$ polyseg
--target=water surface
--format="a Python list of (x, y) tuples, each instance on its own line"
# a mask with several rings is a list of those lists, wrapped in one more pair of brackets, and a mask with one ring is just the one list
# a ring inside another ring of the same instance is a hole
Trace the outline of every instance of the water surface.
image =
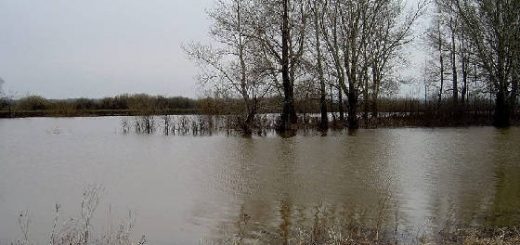
[(45, 118), (0, 120), (0, 244), (20, 238), (17, 222), (19, 210), (30, 210), (32, 239), (40, 244), (46, 243), (50, 233), (55, 202), (62, 204), (62, 218), (78, 215), (82, 191), (89, 185), (98, 184), (104, 187), (103, 198), (95, 216), (95, 232), (102, 232), (109, 224), (122, 222), (130, 209), (136, 216), (135, 239), (145, 233), (150, 244), (198, 244), (224, 240), (235, 236), (264, 237), (271, 243), (278, 243), (287, 231), (292, 232), (312, 222), (317, 213), (334, 218), (352, 219), (370, 226), (377, 222), (374, 217), (384, 216), (385, 227), (398, 227), (399, 231), (433, 233), (450, 223), (480, 226), (496, 225), (500, 226), (519, 225), (520, 218), (520, 128), (500, 130), (489, 127), (389, 129), (360, 130), (353, 134), (337, 132), (325, 137), (315, 134), (284, 138), (274, 136), (246, 138), (216, 134), (212, 136), (171, 136), (122, 133), (121, 118)]

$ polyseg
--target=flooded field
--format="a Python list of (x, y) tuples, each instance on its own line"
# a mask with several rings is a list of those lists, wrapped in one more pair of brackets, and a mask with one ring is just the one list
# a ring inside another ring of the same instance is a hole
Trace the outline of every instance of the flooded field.
[(329, 227), (328, 233), (346, 227), (381, 233), (381, 238), (399, 234), (400, 239), (411, 241), (435, 235), (441, 230), (458, 225), (479, 227), (520, 225), (520, 128), (501, 130), (490, 127), (448, 128), (411, 128), (360, 130), (350, 134), (345, 131), (331, 132), (325, 138), (317, 133), (302, 133), (289, 139), (271, 135), (247, 138), (219, 133), (200, 136), (156, 133), (144, 134), (123, 129), (125, 119), (117, 117), (101, 118), (45, 118), (0, 120), (0, 245), (22, 237), (17, 220), (21, 210), (29, 210), (31, 240), (40, 244), (48, 243), (54, 217), (55, 203), (61, 204), (60, 222), (79, 215), (82, 192), (90, 185), (102, 185), (101, 201), (92, 221), (93, 233), (102, 233), (112, 225), (125, 222), (130, 210), (135, 220), (132, 238), (137, 241), (144, 234), (149, 244), (198, 244), (231, 243), (235, 241), (262, 241), (273, 244), (281, 244), (312, 234), (317, 224)]

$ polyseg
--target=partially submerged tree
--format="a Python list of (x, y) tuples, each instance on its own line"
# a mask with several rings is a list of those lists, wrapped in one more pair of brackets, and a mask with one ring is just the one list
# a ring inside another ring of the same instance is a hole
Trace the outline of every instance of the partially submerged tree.
[(307, 2), (306, 0), (255, 0), (255, 10), (252, 14), (252, 25), (254, 29), (250, 36), (255, 39), (259, 49), (259, 53), (264, 59), (265, 68), (270, 74), (273, 82), (276, 86), (283, 96), (283, 109), (279, 129), (282, 131), (292, 130), (297, 123), (298, 119), (296, 113), (294, 102), (295, 98), (294, 93), (295, 84), (302, 70), (302, 62), (305, 49), (305, 42), (307, 31), (307, 20), (309, 16)]
[(384, 81), (384, 75), (391, 69), (391, 64), (401, 47), (410, 40), (410, 35), (412, 31), (412, 27), (424, 9), (425, 2), (421, 1), (411, 13), (405, 13), (405, 6), (399, 1), (380, 1), (364, 0), (358, 1), (320, 0), (321, 4), (326, 7), (322, 19), (323, 39), (332, 58), (332, 63), (341, 89), (347, 94), (348, 106), (348, 127), (354, 129), (359, 127), (358, 116), (359, 98), (362, 94), (368, 111), (368, 102), (372, 104), (373, 115), (377, 118), (377, 100)]
[[(247, 118), (256, 113), (258, 94), (267, 95), (271, 88), (283, 98), (281, 119), (279, 129), (283, 131), (293, 130), (297, 120), (295, 105), (295, 93), (307, 103), (317, 94), (320, 102), (320, 129), (326, 129), (328, 125), (327, 87), (331, 88), (329, 101), (333, 104), (337, 93), (341, 120), (342, 118), (343, 93), (347, 95), (348, 107), (348, 127), (354, 129), (359, 127), (358, 108), (363, 100), (365, 119), (372, 111), (372, 118), (378, 118), (378, 99), (384, 89), (394, 87), (395, 81), (392, 77), (394, 65), (400, 58), (399, 52), (404, 45), (411, 40), (412, 27), (424, 9), (425, 2), (421, 0), (416, 9), (409, 12), (401, 1), (393, 0), (378, 1), (372, 0), (317, 0), (313, 1), (307, 0), (219, 0), (217, 8), (209, 15), (215, 21), (211, 34), (218, 43), (218, 47), (194, 45), (187, 49), (189, 54), (197, 60), (203, 69), (202, 81), (206, 84), (210, 81), (223, 93), (238, 94), (243, 98)], [(248, 128), (250, 119), (243, 123)], [(294, 90), (301, 87), (302, 91)]]
[(325, 72), (326, 68), (323, 63), (326, 63), (325, 56), (323, 53), (322, 40), (322, 36), (321, 32), (323, 24), (323, 17), (326, 6), (318, 1), (309, 1), (309, 5), (311, 6), (312, 18), (312, 29), (314, 33), (314, 38), (311, 43), (313, 47), (314, 53), (311, 58), (311, 62), (310, 62), (314, 69), (315, 76), (319, 83), (320, 107), (320, 119), (319, 128), (322, 130), (327, 130), (329, 126), (327, 104), (327, 91), (326, 93), (327, 86), (327, 82), (325, 76)]
[(512, 0), (442, 0), (441, 3), (447, 8), (451, 9), (456, 17), (460, 18), (463, 30), (468, 44), (474, 51), (475, 60), (480, 68), (485, 72), (485, 77), (488, 80), (495, 95), (495, 102), (494, 125), (498, 127), (506, 127), (510, 125), (510, 120), (511, 112), (516, 102), (518, 93), (518, 54), (520, 30), (519, 28), (520, 22), (520, 1)]
[(399, 1), (387, 1), (380, 7), (376, 8), (377, 15), (375, 17), (375, 22), (371, 30), (373, 34), (369, 41), (367, 48), (369, 67), (371, 73), (372, 79), (368, 78), (369, 82), (364, 87), (367, 104), (372, 113), (372, 117), (376, 119), (377, 125), (378, 109), (378, 100), (382, 92), (391, 93), (396, 90), (396, 79), (392, 76), (395, 68), (395, 64), (399, 62), (399, 60), (403, 58), (401, 53), (403, 46), (412, 41), (412, 28), (423, 12), (427, 3), (426, 1), (420, 1), (407, 13), (405, 5)]
[(272, 85), (266, 82), (262, 59), (260, 59), (256, 53), (256, 41), (250, 35), (251, 30), (250, 19), (252, 8), (252, 1), (244, 0), (238, 0), (224, 1), (222, 0), (217, 2), (217, 6), (209, 15), (213, 21), (211, 32), (212, 37), (218, 44), (218, 46), (205, 45), (201, 44), (192, 44), (188, 47), (185, 47), (185, 51), (200, 65), (201, 71), (199, 78), (203, 85), (208, 85), (213, 86), (217, 94), (238, 95), (242, 99), (244, 107), (244, 115), (241, 119), (240, 124), (245, 134), (251, 134), (255, 116), (258, 113), (259, 101), (270, 92)]

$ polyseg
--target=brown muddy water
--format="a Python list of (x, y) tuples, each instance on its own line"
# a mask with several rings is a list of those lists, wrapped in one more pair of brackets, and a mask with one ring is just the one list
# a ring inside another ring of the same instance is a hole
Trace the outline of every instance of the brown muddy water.
[(56, 202), (63, 206), (60, 222), (79, 213), (82, 190), (95, 183), (104, 187), (101, 202), (94, 217), (94, 232), (101, 233), (111, 224), (123, 221), (130, 209), (136, 216), (134, 234), (135, 241), (144, 233), (151, 244), (195, 244), (218, 243), (239, 236), (248, 236), (276, 244), (286, 231), (296, 233), (302, 227), (314, 222), (318, 212), (332, 220), (338, 218), (354, 220), (359, 224), (371, 227), (382, 222), (382, 230), (396, 230), (404, 234), (434, 234), (448, 224), (479, 226), (510, 226), (520, 224), (520, 128), (501, 130), (490, 127), (448, 128), (411, 128), (360, 130), (354, 133), (332, 132), (326, 138), (316, 134), (302, 134), (292, 138), (273, 136), (247, 138), (217, 134), (210, 136), (171, 136), (122, 133), (120, 117), (101, 118), (68, 118), (0, 119), (0, 243), (5, 244), (21, 237), (16, 219), (21, 210), (30, 210), (30, 238), (38, 244), (48, 243)]

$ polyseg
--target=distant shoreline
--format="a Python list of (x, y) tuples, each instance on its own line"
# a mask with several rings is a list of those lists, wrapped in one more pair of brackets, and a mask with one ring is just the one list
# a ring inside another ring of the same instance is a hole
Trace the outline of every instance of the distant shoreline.
[[(394, 128), (417, 127), (458, 127), (481, 126), (493, 126), (492, 119), (492, 115), (484, 113), (464, 112), (464, 116), (455, 118), (440, 114), (431, 114), (427, 112), (422, 112), (418, 114), (405, 115), (400, 112), (385, 112), (389, 115), (379, 117), (376, 122), (369, 118), (365, 121), (360, 115), (360, 128), (368, 129), (377, 128)], [(203, 115), (208, 116), (234, 116), (230, 114), (210, 114), (204, 113), (196, 109), (177, 109), (173, 110), (157, 111), (143, 114), (143, 111), (133, 110), (79, 110), (71, 112), (63, 112), (43, 110), (22, 111), (18, 111), (11, 113), (5, 110), (0, 111), (0, 119), (35, 118), (70, 118), (109, 117), (114, 117), (118, 116), (127, 117), (152, 116), (154, 117), (169, 116)], [(303, 120), (298, 124), (302, 128), (317, 127), (316, 122), (319, 112), (309, 113), (300, 113), (299, 115)], [(341, 129), (346, 128), (345, 122), (342, 123), (339, 119), (330, 121), (330, 128), (335, 129)], [(511, 126), (520, 126), (520, 120), (516, 119), (511, 121)], [(281, 112), (266, 113), (269, 114), (277, 114)]]
[[(3, 110), (5, 111), (0, 111), (0, 118), (6, 119), (9, 118), (27, 118), (50, 117), (99, 117), (122, 116), (137, 116), (142, 115), (142, 111), (132, 110), (86, 110), (70, 112), (59, 112), (42, 110), (22, 111), (11, 112)], [(198, 110), (190, 109), (180, 109), (176, 110), (170, 110), (162, 112), (152, 113), (157, 116), (162, 115), (188, 115), (199, 114)]]
[[(78, 98), (80, 99), (52, 100), (37, 96), (29, 96), (16, 100), (6, 101), (0, 104), (0, 118), (15, 118), (58, 117), (67, 118), (78, 117), (148, 116), (203, 115), (211, 115), (227, 116), (226, 127), (240, 130), (244, 130), (245, 111), (240, 100), (231, 98), (223, 99), (215, 99), (209, 98), (193, 99), (181, 97), (166, 97), (139, 94), (135, 95), (123, 95), (98, 99)], [(470, 101), (463, 105), (455, 106), (449, 101), (436, 102), (426, 101), (410, 98), (386, 98), (380, 100), (375, 111), (370, 105), (361, 104), (357, 114), (360, 128), (390, 128), (413, 127), (455, 127), (478, 126), (494, 126), (493, 122), (495, 110), (492, 101), (483, 99)], [(291, 128), (298, 129), (307, 129), (314, 128), (320, 131), (321, 123), (319, 101), (311, 99), (300, 99), (295, 101), (295, 111), (299, 118)], [(262, 107), (257, 109), (249, 127), (254, 130), (278, 127), (280, 122), (276, 116), (265, 119), (261, 115), (272, 114), (282, 114), (279, 97), (265, 98), (261, 101)], [(342, 129), (347, 127), (348, 108), (346, 104), (340, 104), (331, 99), (327, 103), (329, 117), (328, 126), (333, 129)], [(520, 108), (512, 108), (510, 118), (510, 125), (515, 126), (520, 125)]]

